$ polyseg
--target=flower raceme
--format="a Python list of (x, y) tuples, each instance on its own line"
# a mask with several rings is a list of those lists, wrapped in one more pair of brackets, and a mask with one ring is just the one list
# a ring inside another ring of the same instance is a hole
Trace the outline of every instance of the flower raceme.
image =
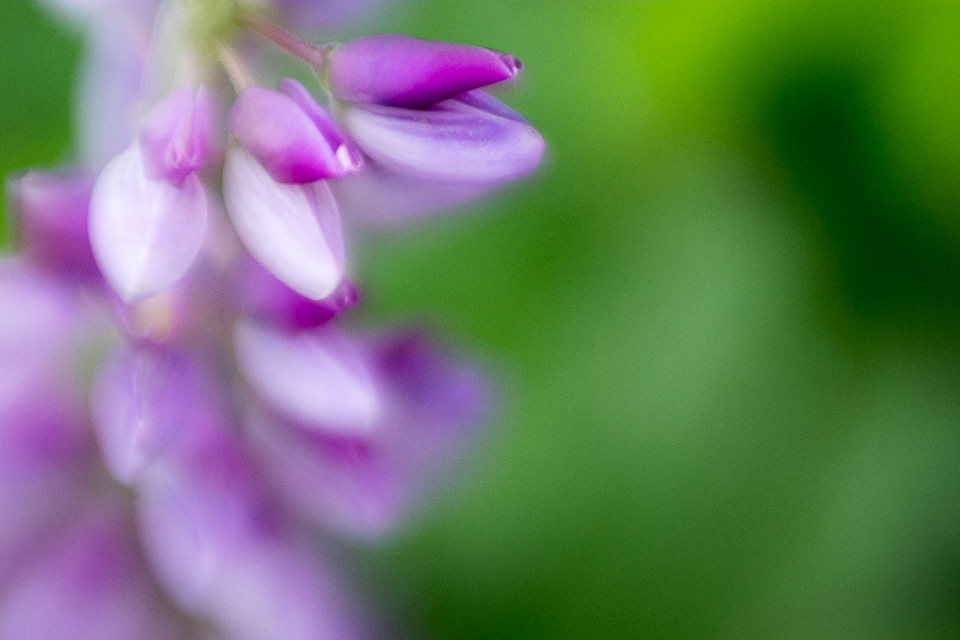
[[(0, 351), (0, 539), (0, 639), (114, 640), (221, 638), (225, 640), (364, 638), (371, 632), (316, 540), (327, 534), (369, 539), (388, 534), (474, 438), (488, 405), (485, 382), (474, 366), (459, 361), (419, 329), (352, 330), (341, 318), (360, 298), (349, 272), (347, 231), (410, 220), (463, 203), (535, 170), (545, 142), (528, 122), (483, 89), (514, 78), (523, 67), (514, 56), (479, 47), (384, 34), (318, 47), (298, 39), (260, 17), (321, 25), (362, 5), (358, 0), (43, 0), (48, 7), (87, 24), (91, 45), (81, 81), (79, 166), (20, 174), (8, 180), (8, 200), (18, 219), (20, 253), (0, 260)], [(242, 59), (230, 42), (246, 26), (300, 57), (321, 79), (316, 92), (290, 78), (260, 85), (250, 76), (258, 49), (246, 39)]]

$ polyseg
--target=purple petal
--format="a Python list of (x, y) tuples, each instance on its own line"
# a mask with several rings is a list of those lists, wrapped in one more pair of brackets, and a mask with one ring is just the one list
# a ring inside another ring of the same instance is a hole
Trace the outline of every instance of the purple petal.
[(31, 171), (9, 183), (8, 189), (12, 206), (18, 217), (20, 236), (23, 252), (33, 263), (69, 277), (90, 278), (99, 274), (90, 245), (88, 230), (88, 212), (93, 180), (85, 174), (66, 172), (60, 173)]
[(325, 327), (314, 331), (290, 334), (247, 322), (238, 326), (236, 337), (237, 356), (245, 376), (263, 398), (277, 410), (293, 419), (314, 425), (318, 429), (336, 433), (367, 433), (374, 427), (380, 411), (379, 393), (360, 353), (339, 334)]
[(155, 180), (165, 180), (176, 186), (180, 186), (189, 174), (197, 170), (209, 159), (211, 148), (210, 139), (213, 134), (213, 119), (212, 106), (206, 89), (202, 86), (196, 91), (195, 99), (192, 85), (187, 84), (164, 98), (146, 114), (139, 126), (138, 138), (146, 176)]
[(378, 34), (359, 38), (341, 45), (334, 53), (330, 61), (329, 76), (330, 88), (339, 100), (377, 104), (410, 109), (423, 109), (435, 103), (462, 93), (515, 77), (522, 68), (522, 63), (512, 55), (480, 47), (440, 41), (424, 40), (400, 34)]
[(279, 92), (293, 100), (311, 120), (333, 149), (340, 164), (340, 171), (338, 175), (347, 175), (360, 169), (363, 164), (362, 154), (350, 145), (331, 114), (320, 106), (302, 84), (292, 78), (279, 80), (278, 87)]
[(471, 439), (481, 421), (486, 405), (486, 385), (474, 369), (454, 360), (426, 342), (420, 334), (406, 334), (366, 347), (377, 372), (379, 385), (385, 400), (376, 428), (367, 434), (333, 433), (264, 412), (253, 412), (248, 422), (248, 435), (253, 441), (252, 449), (268, 470), (267, 477), (293, 508), (323, 525), (360, 537), (376, 537), (389, 531), (422, 494), (439, 472), (451, 466)]
[(0, 637), (21, 640), (171, 640), (181, 636), (177, 628), (183, 624), (165, 606), (148, 578), (129, 525), (124, 519), (98, 512), (68, 531), (31, 562), (24, 564), (9, 586), (0, 605)]
[(179, 605), (212, 621), (229, 637), (251, 640), (270, 640), (280, 637), (291, 640), (316, 640), (355, 637), (352, 618), (333, 585), (316, 560), (291, 541), (274, 508), (258, 490), (261, 481), (251, 474), (247, 461), (224, 434), (207, 440), (172, 464), (151, 471), (141, 485), (139, 510), (145, 546), (158, 577)]
[(188, 420), (193, 408), (194, 396), (198, 381), (193, 369), (187, 361), (170, 350), (144, 347), (137, 349), (127, 349), (115, 354), (102, 365), (93, 392), (91, 407), (95, 430), (106, 465), (115, 478), (126, 485), (133, 482), (151, 465), (177, 435)]
[(238, 271), (238, 295), (243, 301), (244, 310), (260, 320), (278, 328), (295, 331), (311, 329), (324, 324), (358, 302), (359, 295), (353, 284), (345, 278), (329, 296), (320, 300), (313, 300), (303, 296), (284, 284), (254, 260), (248, 260)]
[(135, 146), (118, 156), (105, 167), (95, 184), (90, 207), (90, 238), (97, 261), (111, 286), (126, 303), (143, 299), (167, 289), (180, 279), (193, 262), (202, 245), (207, 221), (207, 198), (201, 182), (196, 174), (190, 174), (178, 189), (166, 181), (149, 179), (144, 173), (143, 159)]
[[(254, 86), (243, 91), (234, 102), (228, 117), (228, 130), (260, 163), (276, 182), (301, 184), (344, 175), (355, 167), (343, 163), (351, 159), (337, 149), (343, 144), (333, 146), (311, 116), (292, 98), (264, 87)], [(308, 97), (314, 112), (320, 112), (320, 108)]]
[(427, 110), (419, 111), (375, 105), (353, 105), (346, 110), (344, 124), (355, 141), (365, 152), (386, 168), (416, 179), (445, 183), (478, 185), (494, 183), (523, 176), (535, 169), (545, 150), (544, 140), (535, 129), (501, 103), (481, 92), (474, 92), (460, 97), (442, 101)]
[(228, 151), (223, 176), (225, 204), (236, 231), (252, 256), (282, 281), (300, 294), (315, 300), (326, 298), (336, 289), (343, 275), (343, 242), (338, 209), (328, 186), (324, 181), (306, 185), (287, 185), (276, 182), (256, 159), (240, 147), (234, 146)]

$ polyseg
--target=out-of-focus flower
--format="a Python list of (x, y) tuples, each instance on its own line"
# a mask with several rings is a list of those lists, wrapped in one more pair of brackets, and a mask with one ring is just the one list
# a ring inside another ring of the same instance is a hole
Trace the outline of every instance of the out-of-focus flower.
[[(407, 216), (458, 201), (534, 169), (544, 143), (528, 122), (477, 88), (512, 77), (521, 67), (513, 56), (476, 47), (380, 36), (316, 48), (264, 22), (263, 11), (290, 22), (309, 6), (296, 0), (141, 0), (48, 0), (47, 4), (86, 25), (93, 44), (83, 76), (79, 166), (50, 172), (27, 172), (7, 181), (22, 255), (0, 264), (0, 487), (0, 635), (4, 640), (125, 639), (323, 640), (367, 637), (370, 632), (316, 538), (330, 534), (369, 537), (387, 534), (468, 445), (486, 413), (486, 387), (480, 375), (420, 333), (381, 331), (364, 334), (340, 326), (339, 316), (360, 299), (349, 273), (345, 238), (335, 191), (365, 179), (371, 203), (393, 198)], [(298, 81), (280, 80), (277, 91), (257, 85), (230, 43), (239, 24), (247, 24), (291, 50), (330, 79), (330, 102), (322, 105)], [(226, 137), (217, 125), (220, 107), (229, 104)], [(221, 68), (234, 84), (235, 98), (221, 82)]]

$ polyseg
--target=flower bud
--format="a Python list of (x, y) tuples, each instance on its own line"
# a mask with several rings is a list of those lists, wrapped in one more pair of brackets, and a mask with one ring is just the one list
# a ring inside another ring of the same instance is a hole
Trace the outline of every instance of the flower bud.
[(462, 93), (515, 77), (522, 69), (521, 61), (512, 55), (477, 46), (421, 39), (399, 34), (381, 34), (358, 38), (339, 46), (332, 55), (329, 68), (329, 81), (332, 92), (340, 100), (375, 104), (412, 109), (423, 109), (435, 103)]
[(346, 143), (330, 117), (313, 99), (303, 86), (295, 80), (287, 79), (280, 82), (281, 93), (258, 85), (242, 91), (232, 105), (228, 118), (228, 130), (268, 172), (276, 182), (303, 184), (327, 178), (344, 176), (360, 167), (361, 159)]
[(185, 85), (160, 101), (141, 121), (138, 131), (138, 140), (143, 158), (145, 175), (153, 180), (165, 180), (176, 186), (180, 186), (189, 174), (200, 168), (209, 158), (211, 150), (210, 139), (213, 131), (213, 115), (209, 95), (202, 85), (197, 91), (194, 99), (192, 85)]

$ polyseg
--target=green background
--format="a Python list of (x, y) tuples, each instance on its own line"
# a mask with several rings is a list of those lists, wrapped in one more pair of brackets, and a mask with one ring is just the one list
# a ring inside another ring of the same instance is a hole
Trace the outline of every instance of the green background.
[[(395, 4), (368, 28), (480, 44), (517, 54), (526, 64), (523, 81), (502, 95), (544, 134), (550, 150), (539, 174), (467, 213), (369, 237), (358, 247), (357, 277), (367, 296), (358, 321), (425, 320), (488, 364), (501, 396), (496, 416), (463, 474), (395, 537), (357, 551), (360, 570), (387, 618), (412, 637), (435, 639), (576, 638), (899, 639), (960, 637), (960, 5), (955, 2), (708, 0), (617, 1), (427, 0)], [(58, 161), (69, 145), (71, 91), (80, 39), (47, 19), (27, 0), (0, 2), (0, 172)]]

